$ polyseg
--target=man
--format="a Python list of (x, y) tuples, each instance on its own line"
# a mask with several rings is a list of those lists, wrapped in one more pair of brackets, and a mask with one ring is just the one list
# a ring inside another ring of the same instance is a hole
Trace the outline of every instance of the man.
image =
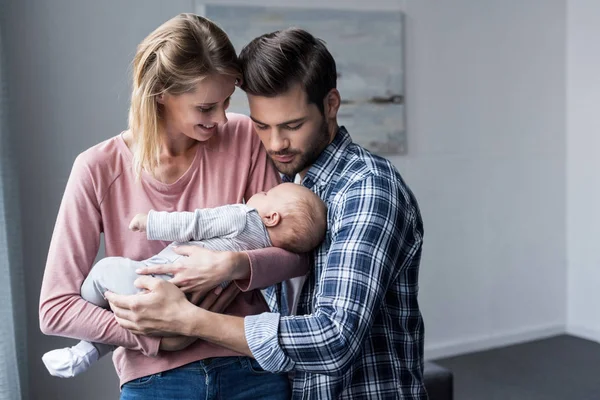
[(150, 290), (164, 291), (164, 297), (157, 298), (155, 305), (171, 298), (169, 312), (175, 313), (167, 323), (159, 323), (143, 316), (144, 306), (133, 306), (121, 297), (109, 294), (117, 319), (123, 326), (140, 333), (168, 331), (204, 339), (254, 357), (265, 370), (273, 372), (291, 371), (293, 398), (334, 399), (382, 398), (427, 399), (423, 383), (423, 324), (417, 301), (418, 275), (423, 233), (422, 223), (417, 202), (392, 164), (353, 143), (346, 129), (337, 125), (340, 95), (336, 88), (336, 67), (333, 58), (322, 42), (303, 30), (290, 29), (261, 36), (244, 48), (240, 55), (244, 72), (242, 87), (248, 95), (251, 114), (258, 135), (285, 181), (291, 181), (298, 173), (302, 184), (320, 196), (328, 206), (328, 231), (324, 242), (315, 255), (315, 265), (301, 290), (291, 282), (283, 286), (285, 293), (280, 296), (276, 287), (265, 290), (268, 303), (275, 312), (241, 318), (213, 313), (194, 307), (173, 289), (162, 284), (147, 285)]

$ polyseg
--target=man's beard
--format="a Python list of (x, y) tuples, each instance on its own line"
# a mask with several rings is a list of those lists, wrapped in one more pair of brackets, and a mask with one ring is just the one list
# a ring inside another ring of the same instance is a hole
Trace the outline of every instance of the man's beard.
[[(320, 128), (320, 134), (315, 138), (313, 143), (303, 152), (295, 149), (288, 149), (282, 152), (269, 152), (271, 158), (279, 172), (285, 175), (292, 177), (311, 166), (318, 158), (329, 142), (329, 128), (326, 120), (324, 118)], [(273, 155), (283, 156), (292, 154), (296, 156), (293, 162), (289, 163), (282, 163), (277, 161), (272, 158)]]

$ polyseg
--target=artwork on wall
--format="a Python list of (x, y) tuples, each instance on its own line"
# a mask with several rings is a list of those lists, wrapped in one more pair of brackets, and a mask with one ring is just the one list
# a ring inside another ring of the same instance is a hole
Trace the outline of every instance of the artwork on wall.
[[(385, 156), (406, 154), (406, 140), (404, 65), (404, 21), (402, 11), (374, 11), (250, 6), (233, 4), (223, 5), (206, 3), (197, 5), (198, 13), (216, 22), (229, 36), (238, 52), (252, 39), (265, 33), (296, 26), (305, 29), (325, 42), (336, 61), (338, 73), (338, 86), (342, 99), (342, 105), (338, 114), (338, 121), (348, 129), (354, 141), (377, 154)], [(247, 100), (242, 91), (236, 91), (231, 102), (230, 111), (248, 114)]]

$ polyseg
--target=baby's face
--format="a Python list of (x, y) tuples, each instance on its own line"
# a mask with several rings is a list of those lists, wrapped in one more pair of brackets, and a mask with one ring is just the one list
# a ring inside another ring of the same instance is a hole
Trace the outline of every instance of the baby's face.
[(248, 200), (247, 205), (256, 208), (261, 216), (273, 211), (279, 211), (284, 204), (290, 201), (291, 198), (299, 198), (311, 194), (310, 190), (300, 185), (292, 183), (283, 183), (273, 188), (266, 192), (261, 192), (257, 193)]

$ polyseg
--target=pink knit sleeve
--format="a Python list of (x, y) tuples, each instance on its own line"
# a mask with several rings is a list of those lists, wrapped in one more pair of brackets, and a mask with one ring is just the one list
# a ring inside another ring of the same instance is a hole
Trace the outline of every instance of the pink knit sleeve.
[(309, 254), (298, 254), (274, 247), (262, 249), (247, 251), (250, 261), (250, 275), (249, 279), (235, 281), (237, 286), (243, 291), (248, 291), (256, 289), (261, 289), (266, 287), (298, 276), (302, 276), (308, 273), (311, 263)]
[[(310, 267), (310, 257), (306, 255), (300, 255), (278, 248), (270, 248), (247, 251), (250, 261), (250, 279), (235, 281), (241, 291), (246, 291), (269, 286), (297, 276), (305, 275)], [(280, 175), (269, 158), (255, 131), (249, 118), (244, 129), (248, 129), (252, 138), (250, 142), (252, 147), (252, 164), (249, 172), (247, 189), (245, 195), (246, 200), (257, 192), (269, 190), (281, 182)]]
[(102, 222), (99, 206), (99, 197), (95, 191), (96, 184), (93, 180), (84, 153), (75, 160), (61, 203), (51, 242), (42, 284), (39, 308), (40, 328), (44, 334), (63, 336), (116, 345), (139, 351), (146, 355), (155, 356), (159, 350), (160, 339), (135, 335), (118, 325), (112, 313), (81, 299), (80, 288), (91, 268), (98, 251)]

